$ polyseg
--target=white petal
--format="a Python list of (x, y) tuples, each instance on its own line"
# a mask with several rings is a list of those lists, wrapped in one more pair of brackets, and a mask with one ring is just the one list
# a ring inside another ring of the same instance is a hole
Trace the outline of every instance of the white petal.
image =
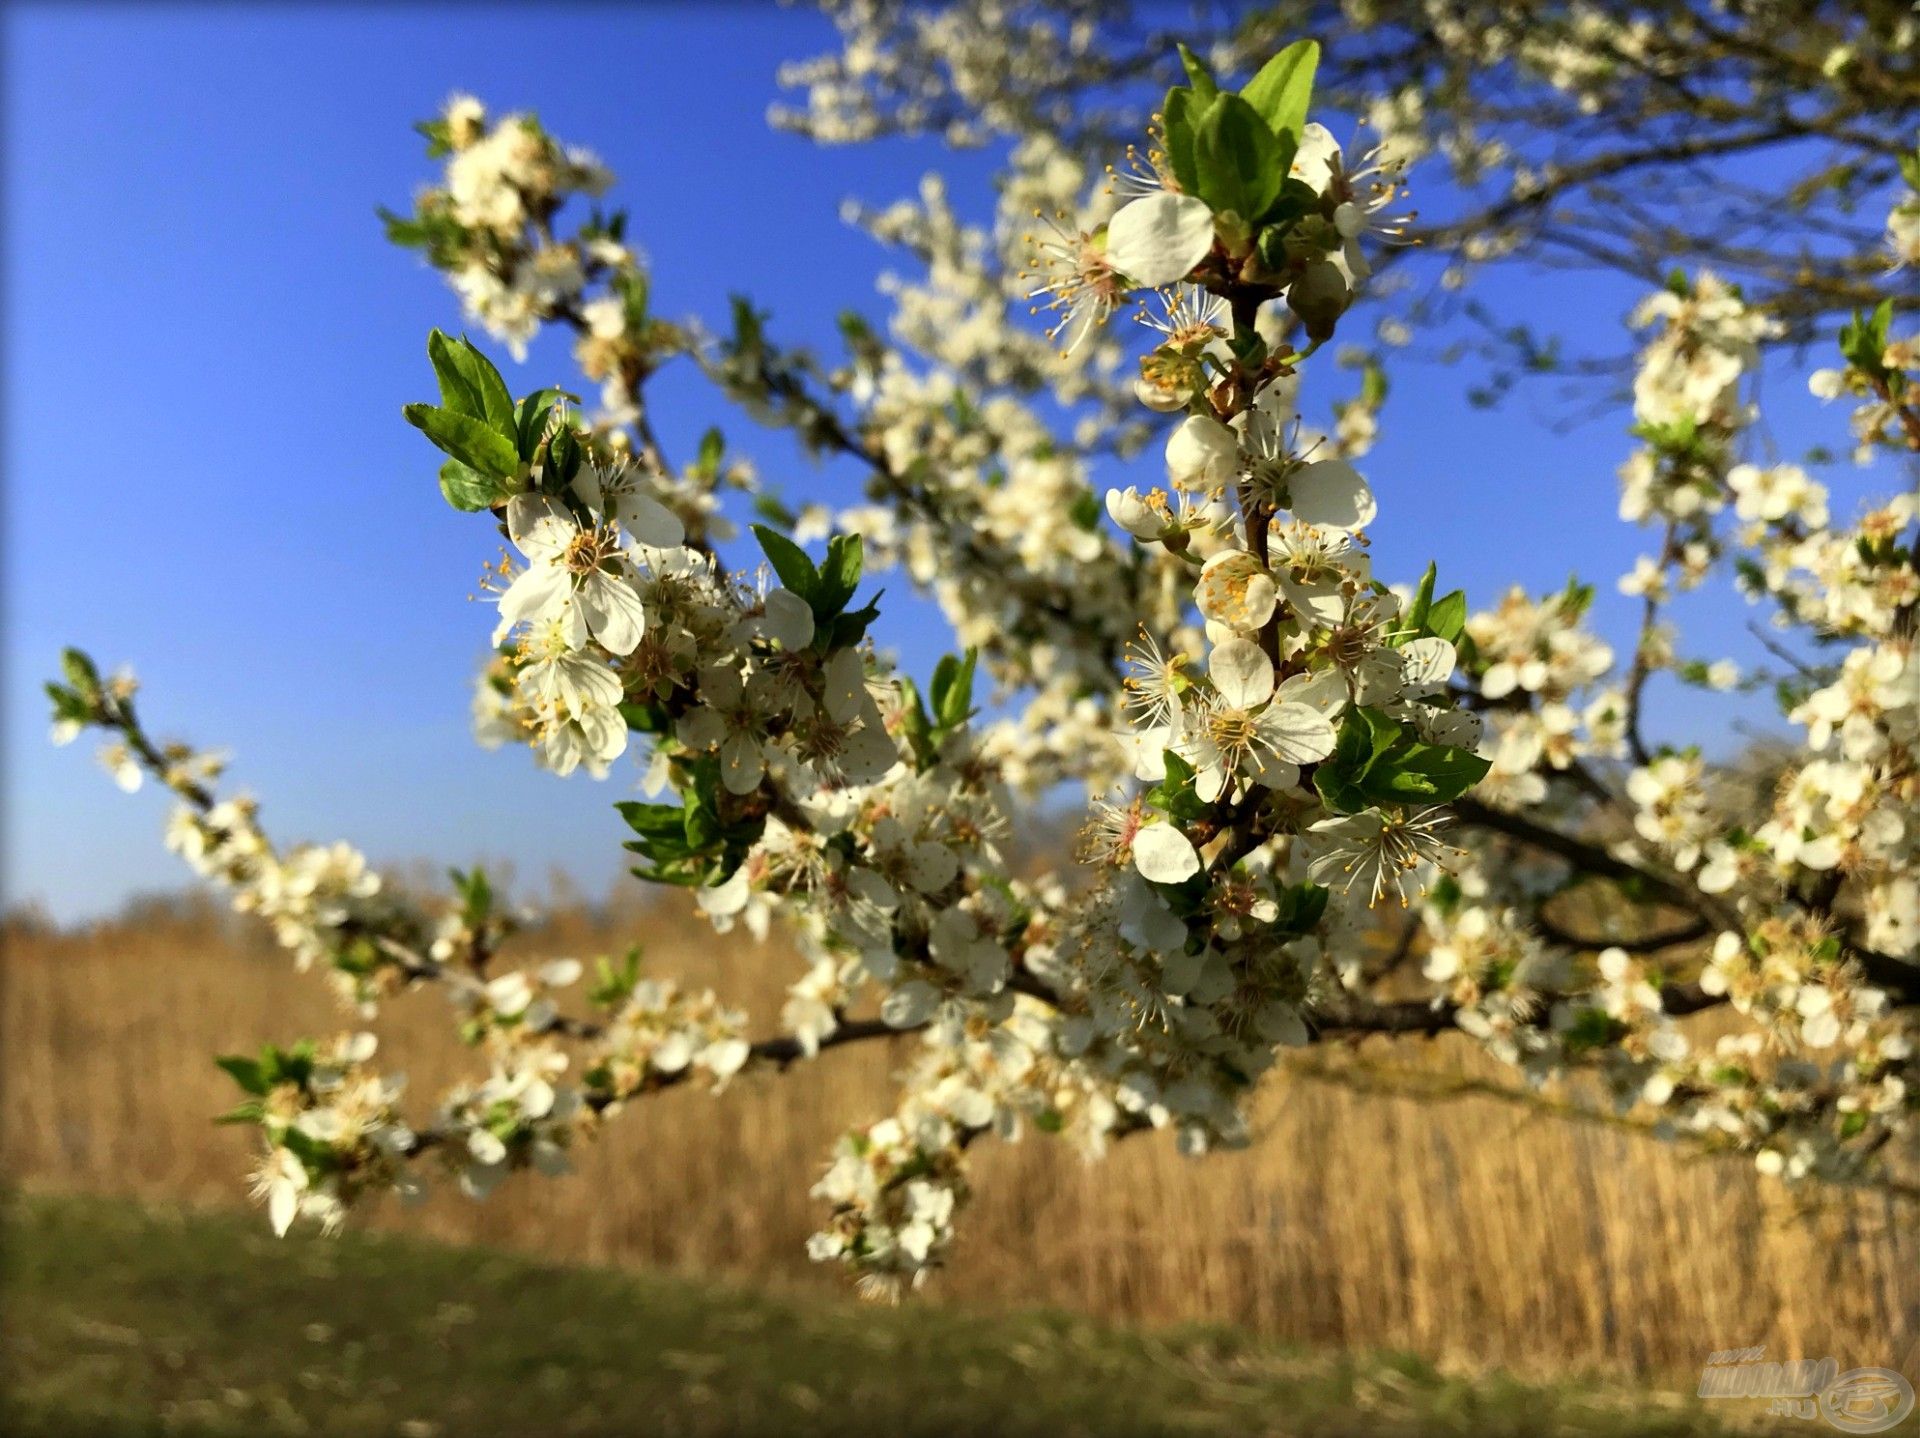
[(288, 1183), (276, 1182), (270, 1191), (269, 1204), (269, 1219), (276, 1236), (284, 1237), (297, 1213), (299, 1198), (297, 1191)]
[(1271, 737), (1275, 748), (1282, 758), (1294, 764), (1315, 762), (1332, 753), (1336, 739), (1335, 727), (1322, 713), (1304, 704), (1293, 702), (1284, 702), (1271, 706), (1263, 715), (1262, 730)]
[(645, 632), (646, 618), (642, 599), (632, 585), (623, 577), (597, 572), (586, 577), (577, 593), (577, 601), (582, 605), (594, 637), (608, 650), (617, 655), (630, 654), (637, 646)]
[(1195, 587), (1195, 602), (1204, 617), (1244, 633), (1251, 633), (1261, 629), (1272, 615), (1278, 603), (1278, 590), (1273, 576), (1254, 555), (1241, 550), (1227, 550), (1207, 560)]
[(1367, 483), (1352, 466), (1343, 460), (1331, 459), (1308, 464), (1292, 474), (1288, 482), (1292, 513), (1304, 522), (1350, 531), (1363, 528), (1377, 516), (1377, 504)]
[(802, 650), (813, 641), (815, 631), (815, 619), (810, 605), (796, 593), (786, 589), (776, 589), (766, 596), (764, 633), (790, 651)]
[(1199, 872), (1201, 865), (1199, 855), (1190, 840), (1171, 824), (1157, 823), (1142, 828), (1134, 837), (1131, 849), (1135, 867), (1145, 879), (1160, 883), (1179, 883)]
[(750, 793), (759, 787), (765, 768), (763, 750), (758, 740), (743, 734), (734, 734), (723, 743), (720, 753), (722, 780), (727, 791), (736, 795)]
[(1238, 439), (1229, 428), (1210, 416), (1196, 415), (1188, 418), (1172, 432), (1165, 447), (1165, 459), (1169, 477), (1178, 487), (1216, 489), (1226, 485), (1238, 466), (1240, 452)]
[(621, 495), (616, 504), (615, 517), (624, 533), (639, 544), (654, 548), (675, 548), (684, 542), (685, 530), (681, 519), (668, 508), (648, 495), (632, 492)]
[(1279, 702), (1303, 704), (1333, 719), (1347, 706), (1348, 696), (1344, 679), (1338, 668), (1331, 668), (1297, 674), (1280, 684), (1274, 695)]
[(835, 653), (825, 667), (822, 677), (823, 690), (822, 701), (829, 717), (839, 724), (849, 724), (859, 713), (866, 695), (864, 680), (864, 666), (859, 650), (848, 648)]
[(1409, 690), (1436, 689), (1445, 685), (1452, 676), (1458, 659), (1453, 644), (1435, 635), (1410, 641), (1401, 650), (1404, 667), (1403, 680)]
[(509, 628), (522, 621), (537, 621), (548, 617), (568, 602), (571, 588), (568, 573), (559, 565), (537, 560), (533, 566), (519, 574), (501, 595), (498, 602), (502, 626)]
[(880, 1013), (884, 1023), (893, 1028), (910, 1028), (924, 1023), (931, 1019), (938, 1008), (941, 996), (939, 990), (922, 980), (911, 980), (890, 993), (882, 1003)]
[(579, 527), (563, 504), (549, 495), (522, 494), (512, 498), (507, 505), (508, 534), (517, 547), (531, 559), (550, 559), (558, 557), (579, 532)]
[(851, 783), (872, 783), (884, 776), (898, 761), (898, 751), (893, 740), (879, 724), (869, 723), (864, 725), (849, 738), (840, 754), (839, 767), (843, 776)]
[(1340, 155), (1340, 146), (1326, 126), (1318, 122), (1311, 122), (1303, 128), (1300, 141), (1291, 165), (1290, 175), (1301, 180), (1319, 193), (1324, 193), (1331, 179), (1333, 160)]
[(1209, 663), (1209, 674), (1224, 701), (1235, 708), (1248, 708), (1265, 702), (1273, 694), (1274, 674), (1272, 663), (1256, 643), (1243, 639), (1230, 639), (1215, 647)]
[(1107, 256), (1112, 266), (1140, 286), (1159, 288), (1185, 278), (1212, 248), (1214, 234), (1213, 214), (1207, 204), (1195, 197), (1162, 192), (1135, 200), (1119, 211), (1109, 224)]
[(751, 1054), (750, 1044), (738, 1037), (718, 1040), (706, 1046), (698, 1056), (699, 1062), (717, 1077), (724, 1079), (736, 1073), (744, 1066)]

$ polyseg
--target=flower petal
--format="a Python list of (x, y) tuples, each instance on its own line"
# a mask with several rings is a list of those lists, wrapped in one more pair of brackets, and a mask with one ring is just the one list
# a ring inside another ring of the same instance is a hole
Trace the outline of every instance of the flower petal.
[(685, 538), (685, 528), (680, 518), (664, 505), (647, 495), (636, 492), (629, 492), (618, 496), (615, 505), (615, 517), (625, 535), (639, 544), (654, 548), (672, 548), (681, 545)]
[(1209, 674), (1222, 699), (1235, 708), (1245, 709), (1264, 703), (1273, 694), (1274, 674), (1272, 663), (1256, 643), (1243, 639), (1230, 639), (1215, 647), (1209, 663)]
[(1195, 587), (1195, 603), (1204, 617), (1245, 633), (1257, 632), (1271, 617), (1278, 602), (1278, 589), (1273, 576), (1254, 555), (1241, 550), (1227, 550), (1206, 561)]
[(1203, 415), (1189, 417), (1170, 434), (1165, 449), (1165, 460), (1170, 479), (1176, 487), (1212, 490), (1224, 487), (1234, 474), (1240, 459), (1239, 442), (1233, 431), (1215, 419)]
[(1199, 872), (1201, 865), (1198, 853), (1191, 841), (1172, 824), (1157, 823), (1141, 828), (1132, 841), (1132, 856), (1136, 869), (1145, 879), (1160, 883), (1179, 883)]
[(1120, 210), (1109, 223), (1107, 257), (1112, 266), (1140, 286), (1160, 288), (1183, 280), (1210, 251), (1214, 237), (1213, 215), (1207, 204), (1196, 197), (1163, 192), (1136, 199)]
[(1280, 757), (1294, 764), (1315, 762), (1328, 756), (1336, 745), (1335, 728), (1325, 715), (1305, 704), (1294, 702), (1283, 702), (1272, 706), (1263, 715), (1263, 727)]
[(643, 601), (633, 586), (622, 577), (596, 571), (584, 579), (577, 593), (577, 601), (582, 605), (595, 638), (610, 652), (617, 655), (628, 655), (637, 647), (645, 631), (646, 619)]
[(529, 559), (554, 559), (564, 551), (580, 530), (572, 516), (558, 500), (548, 495), (523, 494), (512, 497), (507, 506), (508, 536)]
[(1308, 464), (1292, 474), (1288, 482), (1291, 509), (1297, 519), (1312, 524), (1350, 531), (1363, 528), (1377, 516), (1377, 504), (1367, 483), (1352, 466), (1343, 460), (1331, 459)]

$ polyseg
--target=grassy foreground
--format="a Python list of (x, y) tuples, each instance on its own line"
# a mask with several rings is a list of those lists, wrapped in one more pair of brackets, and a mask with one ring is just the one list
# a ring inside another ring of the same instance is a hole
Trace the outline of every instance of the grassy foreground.
[(891, 1309), (773, 1297), (674, 1279), (542, 1265), (506, 1256), (378, 1236), (275, 1241), (257, 1221), (141, 1208), (109, 1200), (29, 1197), (4, 1208), (5, 1274), (0, 1286), (0, 1430), (20, 1438), (116, 1438), (134, 1434), (440, 1438), (468, 1435), (829, 1434), (947, 1435), (1318, 1434), (1673, 1434), (1705, 1432), (1697, 1408), (1624, 1391), (1442, 1377), (1417, 1360), (1306, 1355), (1213, 1330), (1137, 1335), (1054, 1314), (987, 1318), (929, 1305)]

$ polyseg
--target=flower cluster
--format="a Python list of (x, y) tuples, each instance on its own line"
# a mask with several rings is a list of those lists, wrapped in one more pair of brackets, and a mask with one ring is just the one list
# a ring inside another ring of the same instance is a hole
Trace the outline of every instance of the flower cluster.
[[(805, 960), (770, 1036), (725, 999), (609, 962), (502, 963), (502, 944), (525, 924), (474, 870), (442, 901), (414, 900), (344, 845), (276, 849), (250, 800), (216, 794), (219, 759), (147, 737), (131, 682), (73, 654), (53, 692), (57, 739), (105, 729), (104, 765), (124, 789), (154, 778), (180, 799), (168, 842), (360, 1009), (438, 982), (481, 1066), (412, 1127), (363, 1037), (227, 1060), (267, 1151), (259, 1187), (277, 1230), (303, 1215), (331, 1227), (363, 1195), (417, 1189), (416, 1159), (435, 1158), (476, 1197), (520, 1170), (551, 1173), (627, 1106), (684, 1082), (712, 1089), (864, 1040), (913, 1035), (894, 1111), (846, 1134), (815, 1190), (831, 1210), (809, 1249), (883, 1295), (914, 1289), (953, 1252), (977, 1140), (1055, 1132), (1094, 1156), (1125, 1134), (1164, 1129), (1189, 1153), (1248, 1142), (1247, 1097), (1296, 1048), (1332, 1036), (1461, 1033), (1536, 1085), (1589, 1069), (1618, 1107), (1782, 1173), (1856, 1177), (1912, 1117), (1910, 1021), (1920, 954), (1920, 533), (1911, 495), (1844, 522), (1808, 464), (1751, 461), (1752, 377), (1784, 322), (1735, 284), (1703, 272), (1648, 299), (1620, 512), (1662, 538), (1619, 586), (1641, 602), (1640, 632), (1625, 665), (1590, 626), (1591, 586), (1470, 609), (1464, 591), (1376, 577), (1370, 543), (1382, 506), (1361, 470), (1387, 389), (1377, 355), (1332, 346), (1359, 302), (1391, 293), (1408, 160), (1438, 150), (1463, 178), (1507, 170), (1516, 212), (1559, 182), (1481, 134), (1431, 134), (1425, 95), (1405, 85), (1365, 106), (1383, 142), (1343, 146), (1313, 115), (1322, 55), (1310, 41), (1254, 56), (1260, 23), (1178, 56), (1178, 79), (1135, 149), (1070, 97), (1114, 78), (1100, 24), (960, 0), (909, 26), (887, 5), (840, 6), (850, 57), (805, 69), (811, 131), (844, 140), (899, 126), (1014, 139), (991, 218), (972, 224), (935, 176), (914, 200), (849, 216), (922, 271), (886, 278), (887, 333), (849, 319), (844, 365), (781, 348), (744, 300), (726, 337), (657, 317), (621, 212), (574, 215), (611, 177), (522, 115), (495, 119), (463, 96), (423, 128), (443, 174), (389, 230), (447, 276), (470, 316), (518, 356), (544, 325), (566, 328), (600, 411), (553, 387), (518, 396), (478, 346), (434, 332), (427, 346), (440, 397), (404, 413), (442, 453), (441, 494), (512, 545), (483, 581), (498, 617), (473, 709), (482, 742), (523, 746), (559, 776), (635, 760), (647, 797), (618, 804), (640, 879), (685, 889), (717, 932), (785, 930)], [(1805, 752), (1738, 767), (1642, 733), (1653, 675), (1724, 688), (1758, 683), (1757, 667), (1683, 656), (1667, 600), (1721, 572), (1820, 651), (1779, 685)], [(752, 418), (864, 468), (860, 503), (792, 508), (714, 433), (675, 465), (650, 424), (647, 382), (682, 354)], [(1605, 29), (1588, 9), (1533, 29), (1478, 3), (1428, 17), (1442, 46), (1600, 105), (1619, 81), (1602, 41), (1655, 63), (1658, 28)], [(1884, 307), (1855, 318), (1817, 392), (1856, 399), (1855, 436), (1869, 453), (1920, 446), (1913, 352)], [(915, 681), (869, 639), (868, 567), (896, 567), (938, 603), (962, 646)], [(1076, 869), (1032, 875), (1011, 838), (1065, 779), (1095, 793)], [(1361, 389), (1316, 430), (1310, 382), (1330, 363), (1361, 369)], [(1462, 239), (1444, 284), (1520, 245), (1504, 224)], [(757, 557), (736, 558), (727, 492), (755, 491)], [(1720, 1006), (1748, 1028), (1709, 1045), (1685, 1021)], [(1897, 248), (1912, 229), (1908, 193), (1888, 224)], [(1155, 476), (1104, 472), (1145, 452)], [(1411, 332), (1392, 316), (1376, 332), (1393, 349)]]

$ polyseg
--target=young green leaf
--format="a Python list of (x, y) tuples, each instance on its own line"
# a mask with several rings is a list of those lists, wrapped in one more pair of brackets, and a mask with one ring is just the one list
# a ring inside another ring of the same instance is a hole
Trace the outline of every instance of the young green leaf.
[(930, 697), (935, 725), (942, 730), (950, 730), (964, 723), (972, 711), (972, 691), (978, 655), (977, 649), (969, 649), (963, 658), (950, 655), (943, 657), (936, 666), (930, 687)]
[(751, 527), (774, 570), (784, 586), (814, 606), (817, 617), (822, 589), (820, 573), (801, 547), (788, 537), (764, 525), (754, 523)]
[(1450, 642), (1457, 641), (1463, 631), (1467, 614), (1467, 602), (1463, 591), (1455, 590), (1431, 604), (1426, 616), (1426, 627), (1429, 633)]
[(826, 557), (819, 569), (820, 589), (817, 608), (816, 621), (839, 614), (850, 600), (858, 586), (863, 570), (863, 542), (860, 535), (835, 535), (829, 540)]
[(1291, 45), (1268, 61), (1239, 93), (1261, 117), (1275, 136), (1290, 137), (1297, 143), (1307, 122), (1320, 50), (1313, 40), (1303, 40)]
[(509, 439), (515, 434), (515, 406), (505, 382), (490, 360), (464, 337), (457, 342), (436, 328), (428, 336), (428, 352), (440, 385), (443, 406), (479, 420)]
[(1207, 107), (1218, 93), (1218, 86), (1206, 64), (1184, 43), (1178, 43), (1178, 52), (1190, 85), (1203, 110)]
[(498, 481), (481, 474), (456, 459), (448, 459), (439, 470), (439, 484), (443, 496), (452, 507), (463, 512), (475, 512), (487, 509), (500, 498), (504, 497), (504, 490)]
[(1198, 175), (1195, 157), (1195, 120), (1198, 110), (1194, 92), (1184, 87), (1169, 90), (1162, 108), (1162, 121), (1168, 165), (1183, 192), (1191, 194), (1198, 193)]
[(514, 478), (520, 470), (521, 460), (513, 442), (478, 419), (444, 408), (417, 403), (403, 406), (403, 415), (445, 453), (482, 474), (503, 480)]
[(219, 1056), (215, 1061), (218, 1067), (230, 1075), (245, 1092), (264, 1097), (269, 1087), (263, 1076), (261, 1063), (239, 1055)]
[(1198, 122), (1195, 134), (1195, 158), (1200, 195), (1216, 213), (1231, 211), (1250, 224), (1258, 219), (1279, 194), (1286, 179), (1292, 148), (1284, 148), (1255, 109), (1236, 94), (1219, 95)]
[(1368, 796), (1380, 802), (1444, 803), (1459, 797), (1485, 777), (1491, 763), (1468, 749), (1413, 741), (1396, 747), (1375, 762), (1360, 784)]
[(1433, 599), (1433, 593), (1437, 578), (1437, 565), (1430, 562), (1423, 575), (1407, 613), (1407, 628), (1412, 636), (1427, 633), (1428, 619)]

